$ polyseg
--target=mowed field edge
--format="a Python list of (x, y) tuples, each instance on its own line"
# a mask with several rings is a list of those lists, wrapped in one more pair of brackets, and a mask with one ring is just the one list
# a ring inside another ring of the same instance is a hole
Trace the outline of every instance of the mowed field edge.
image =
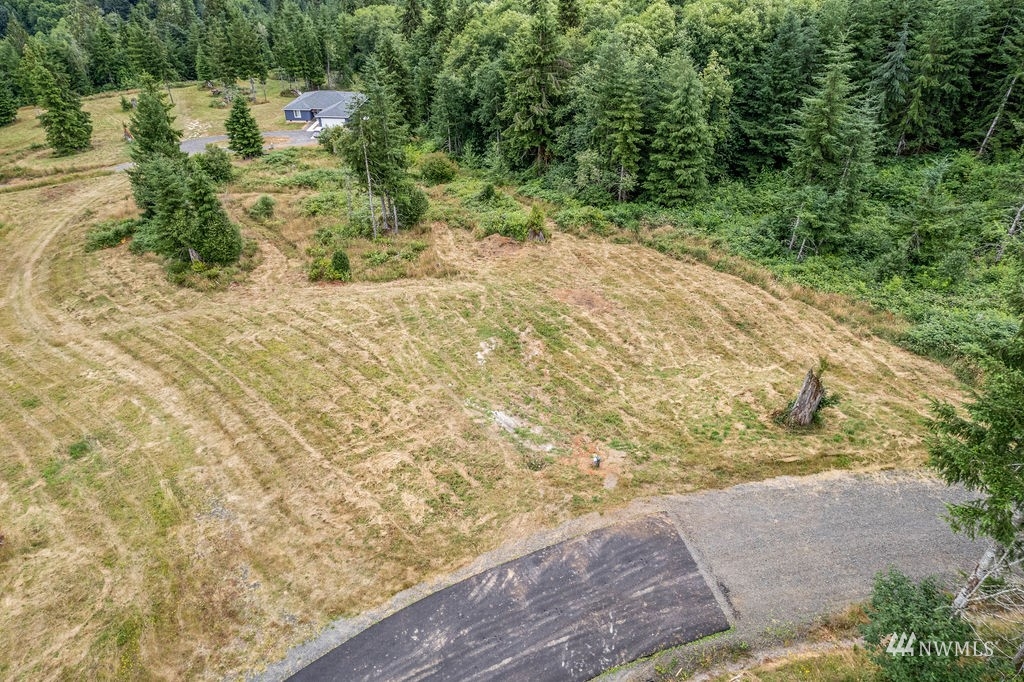
[[(4, 677), (178, 677), (210, 679), (260, 668), (340, 615), (357, 613), (428, 577), (451, 570), (499, 544), (582, 513), (613, 508), (631, 499), (832, 468), (916, 467), (924, 460), (923, 427), (929, 397), (958, 400), (957, 383), (944, 368), (879, 340), (852, 332), (806, 304), (776, 296), (703, 265), (672, 260), (644, 247), (556, 234), (549, 244), (521, 245), (432, 224), (424, 237), (451, 277), (333, 285), (308, 284), (300, 249), (281, 249), (282, 237), (251, 223), (243, 231), (259, 243), (261, 263), (247, 280), (222, 291), (202, 293), (169, 285), (158, 262), (115, 249), (86, 254), (82, 245), (88, 224), (132, 211), (127, 178), (115, 175), (8, 194), (0, 206), (0, 265), (5, 291), (0, 316), (0, 446), (3, 450), (0, 503), (2, 601), (0, 672)], [(827, 385), (841, 397), (815, 430), (794, 434), (775, 425), (769, 415), (793, 397), (807, 368), (828, 357)], [(605, 459), (598, 472), (588, 466), (593, 453)]]

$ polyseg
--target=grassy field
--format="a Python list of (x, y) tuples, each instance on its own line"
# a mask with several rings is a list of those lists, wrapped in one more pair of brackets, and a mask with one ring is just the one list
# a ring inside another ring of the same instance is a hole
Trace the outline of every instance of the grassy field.
[[(484, 239), (435, 219), (418, 233), (416, 266), (386, 275), (360, 264), (360, 283), (309, 284), (306, 251), (316, 231), (339, 218), (307, 211), (315, 189), (289, 186), (252, 161), (224, 198), (231, 214), (259, 246), (259, 265), (245, 280), (221, 291), (201, 293), (169, 284), (159, 263), (118, 248), (85, 254), (84, 234), (95, 222), (134, 213), (126, 176), (117, 174), (9, 192), (0, 203), (0, 267), (5, 283), (0, 317), (0, 533), (2, 599), (0, 676), (7, 678), (219, 678), (264, 666), (339, 615), (357, 613), (430, 576), (451, 570), (498, 544), (586, 512), (611, 509), (635, 498), (830, 469), (920, 465), (926, 396), (957, 400), (957, 384), (945, 369), (842, 324), (777, 287), (770, 292), (698, 263), (671, 259), (643, 246), (558, 234), (547, 244), (521, 244), (496, 235)], [(769, 415), (793, 397), (806, 370), (822, 357), (831, 359), (825, 383), (842, 397), (816, 430), (797, 434), (776, 427)], [(184, 90), (175, 97), (180, 111), (213, 119), (202, 92)], [(277, 199), (276, 218), (259, 224), (245, 211), (264, 192)], [(114, 163), (122, 152), (107, 144), (61, 163)], [(3, 154), (30, 139), (23, 121), (0, 137)], [(394, 247), (354, 241), (352, 258)], [(444, 187), (431, 189), (435, 205), (459, 203)], [(313, 167), (327, 162), (308, 149), (295, 162)], [(17, 163), (59, 163), (33, 151)], [(118, 108), (114, 97), (90, 100), (90, 107)], [(587, 466), (593, 453), (605, 458), (599, 475)]]
[[(45, 132), (36, 117), (43, 111), (37, 107), (25, 107), (20, 110), (16, 122), (0, 130), (0, 177), (35, 177), (67, 172), (101, 169), (128, 161), (127, 146), (123, 140), (123, 125), (128, 122), (130, 113), (121, 110), (120, 99), (122, 94), (131, 99), (138, 91), (97, 94), (83, 99), (83, 109), (91, 114), (93, 127), (92, 149), (67, 157), (55, 157), (45, 145)], [(175, 127), (182, 131), (185, 139), (225, 134), (224, 124), (230, 108), (210, 106), (215, 100), (207, 90), (192, 85), (170, 89), (174, 104)], [(264, 99), (262, 88), (257, 84), (257, 103), (252, 106), (253, 114), (263, 130), (299, 129), (300, 125), (285, 122), (282, 107), (293, 98), (279, 95), (288, 84), (280, 81), (269, 81)]]

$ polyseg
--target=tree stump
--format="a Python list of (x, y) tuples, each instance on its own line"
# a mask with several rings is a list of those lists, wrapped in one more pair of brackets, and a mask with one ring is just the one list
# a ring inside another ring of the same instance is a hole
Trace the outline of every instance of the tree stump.
[(825, 395), (825, 390), (821, 380), (820, 372), (816, 374), (813, 368), (808, 371), (802, 386), (786, 417), (786, 423), (790, 426), (806, 426), (811, 423)]

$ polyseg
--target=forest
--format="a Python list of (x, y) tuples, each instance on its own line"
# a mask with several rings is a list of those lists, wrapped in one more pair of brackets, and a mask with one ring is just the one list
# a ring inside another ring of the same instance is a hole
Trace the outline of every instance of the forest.
[(16, 106), (138, 85), (146, 75), (163, 82), (248, 83), (253, 92), (272, 75), (289, 81), (296, 89), (331, 88), (372, 91), (394, 139), (447, 152), (461, 164), (558, 206), (557, 225), (570, 230), (674, 228), (646, 233), (646, 243), (672, 255), (699, 255), (707, 243), (767, 266), (779, 278), (828, 292), (852, 295), (908, 321), (888, 336), (916, 351), (955, 363), (969, 379), (981, 359), (1017, 332), (1012, 300), (1021, 285), (1017, 268), (1024, 201), (1024, 82), (1024, 7), (1014, 0), (760, 0), (628, 1), (400, 0), (396, 3), (155, 0), (151, 2), (7, 0), (0, 8), (0, 118), (10, 121)]

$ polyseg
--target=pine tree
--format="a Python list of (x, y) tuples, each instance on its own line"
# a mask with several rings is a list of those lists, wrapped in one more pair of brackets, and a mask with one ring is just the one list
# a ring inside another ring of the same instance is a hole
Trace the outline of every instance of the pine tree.
[[(894, 131), (898, 129), (899, 122), (907, 108), (910, 82), (910, 71), (908, 49), (910, 38), (909, 21), (904, 24), (900, 33), (890, 46), (889, 51), (884, 61), (876, 70), (872, 86), (879, 103), (879, 119), (886, 131)], [(901, 151), (898, 147), (897, 154)]]
[(555, 142), (556, 108), (563, 92), (563, 78), (566, 68), (554, 20), (552, 19), (548, 0), (536, 0), (536, 10), (526, 30), (519, 33), (510, 58), (510, 72), (503, 115), (509, 123), (504, 134), (508, 157), (519, 163), (529, 158), (538, 171), (543, 170), (551, 160), (551, 151)]
[(665, 203), (676, 203), (690, 198), (707, 185), (706, 173), (713, 142), (705, 117), (706, 106), (700, 81), (689, 57), (684, 54), (678, 54), (671, 58), (667, 86), (668, 97), (663, 103), (652, 144), (651, 167), (645, 186), (652, 197)]
[(47, 110), (38, 117), (46, 132), (47, 145), (53, 149), (56, 155), (68, 155), (88, 148), (91, 142), (92, 126), (90, 115), (82, 110), (80, 97), (69, 88), (63, 74), (54, 74), (44, 67), (40, 67), (37, 74), (39, 93), (39, 104)]
[(143, 78), (137, 105), (130, 118), (129, 129), (134, 139), (129, 151), (131, 158), (137, 162), (159, 155), (175, 158), (183, 156), (179, 148), (181, 132), (172, 127), (174, 117), (170, 115), (171, 105), (166, 102), (164, 93), (158, 89), (157, 83), (149, 76)]
[(17, 102), (15, 100), (9, 84), (6, 78), (0, 78), (0, 126), (5, 126), (15, 121), (18, 110)]
[(231, 109), (225, 124), (229, 141), (229, 148), (244, 159), (248, 159), (263, 156), (263, 139), (255, 119), (252, 115), (246, 98), (237, 93), (233, 100)]
[(237, 261), (242, 251), (242, 240), (238, 226), (232, 223), (218, 199), (212, 182), (200, 171), (196, 170), (190, 174), (187, 184), (188, 202), (190, 214), (189, 229), (181, 233), (181, 241), (192, 259), (198, 258), (204, 262), (218, 264), (225, 264)]

